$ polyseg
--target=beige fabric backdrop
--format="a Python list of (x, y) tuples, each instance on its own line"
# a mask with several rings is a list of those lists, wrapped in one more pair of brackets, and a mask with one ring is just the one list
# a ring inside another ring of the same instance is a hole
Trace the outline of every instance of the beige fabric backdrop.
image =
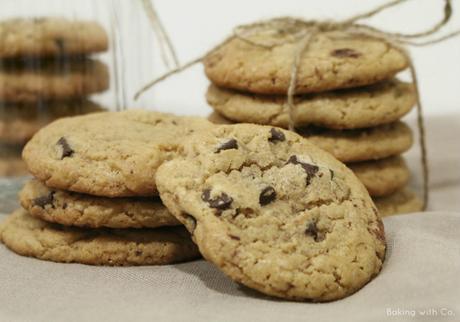
[(18, 256), (0, 245), (0, 321), (190, 321), (277, 321), (367, 321), (460, 321), (460, 213), (433, 212), (385, 218), (388, 243), (387, 258), (383, 270), (379, 276), (357, 293), (343, 300), (324, 304), (290, 302), (267, 298), (234, 283), (209, 263), (201, 260), (172, 266), (121, 268), (95, 267), (73, 264), (56, 264)]

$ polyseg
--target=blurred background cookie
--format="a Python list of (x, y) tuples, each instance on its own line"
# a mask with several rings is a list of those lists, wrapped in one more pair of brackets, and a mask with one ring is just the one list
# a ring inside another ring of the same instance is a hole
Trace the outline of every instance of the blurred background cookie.
[(102, 26), (98, 23), (94, 21), (79, 21), (56, 17), (39, 17), (35, 18), (16, 18), (0, 21), (0, 58), (35, 57), (63, 56), (86, 55), (96, 53), (104, 52), (108, 50), (108, 35)]
[[(0, 22), (0, 143), (21, 147), (42, 127), (56, 119), (63, 117), (105, 110), (102, 106), (89, 100), (89, 96), (104, 92), (109, 88), (110, 78), (108, 66), (100, 60), (93, 58), (93, 54), (107, 52), (109, 45), (109, 37), (102, 25), (95, 21), (79, 20), (60, 17), (31, 17), (27, 18), (10, 18)], [(17, 169), (16, 162), (7, 167), (5, 158), (4, 168)], [(10, 173), (21, 172), (9, 170)]]

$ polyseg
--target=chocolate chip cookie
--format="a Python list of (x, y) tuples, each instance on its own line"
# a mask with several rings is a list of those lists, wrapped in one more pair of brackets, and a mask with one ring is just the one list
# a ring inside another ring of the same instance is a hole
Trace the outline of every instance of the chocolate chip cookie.
[(413, 144), (413, 137), (412, 130), (403, 122), (400, 121), (371, 128), (352, 130), (330, 130), (322, 128), (311, 127), (304, 129), (298, 129), (299, 133), (316, 145), (330, 153), (343, 162), (352, 162), (383, 159), (388, 157), (401, 154), (408, 150)]
[[(340, 88), (349, 88), (372, 84), (391, 78), (400, 71), (408, 67), (408, 61), (404, 54), (380, 40), (363, 39), (346, 32), (323, 32), (318, 35), (301, 57), (298, 70), (296, 93), (300, 94), (333, 90)], [(254, 32), (247, 36), (250, 41), (234, 38), (227, 41), (206, 57), (204, 62), (206, 75), (212, 82), (221, 87), (263, 94), (286, 94), (289, 86), (292, 66), (300, 43), (292, 41), (292, 37), (299, 33), (301, 27), (294, 24), (284, 32)], [(249, 41), (277, 44), (270, 48), (255, 45)]]
[(390, 195), (403, 188), (408, 183), (410, 176), (410, 172), (404, 159), (400, 156), (396, 156), (380, 160), (359, 162), (348, 164), (349, 167), (365, 186), (372, 197), (381, 197)]
[(23, 209), (19, 209), (9, 216), (0, 225), (0, 240), (10, 249), (20, 255), (51, 261), (69, 263), (79, 263), (93, 265), (120, 266), (147, 265), (158, 265), (175, 263), (194, 259), (199, 257), (198, 249), (191, 239), (187, 231), (182, 227), (168, 227), (153, 229), (132, 230), (128, 229), (113, 230), (105, 229), (85, 229), (61, 226), (56, 224), (51, 224), (32, 217)]
[(176, 147), (185, 137), (198, 130), (212, 128), (212, 124), (204, 119), (195, 117), (182, 117), (169, 114), (142, 110), (127, 110), (129, 111), (99, 113), (62, 119), (56, 121), (39, 131), (24, 148), (23, 157), (31, 173), (47, 186), (52, 188), (108, 197), (149, 196), (157, 194), (155, 183), (155, 173), (160, 164), (173, 156)]
[(108, 48), (108, 35), (102, 26), (96, 22), (90, 21), (83, 21), (69, 20), (64, 18), (50, 17), (28, 19), (16, 18), (0, 21), (0, 58), (38, 57), (61, 56), (67, 56), (88, 54), (106, 51)]
[[(311, 126), (304, 128), (296, 129), (300, 134), (319, 147), (330, 153), (339, 160), (343, 162), (356, 162), (370, 160), (375, 160), (401, 154), (408, 150), (413, 144), (413, 139), (412, 130), (404, 122), (398, 121), (392, 123), (365, 129), (343, 130), (334, 130)], [(232, 124), (234, 123), (214, 111), (207, 119), (216, 124)]]
[(419, 212), (423, 210), (423, 203), (417, 196), (414, 192), (408, 189), (402, 189), (388, 196), (380, 197), (374, 199), (375, 204), (378, 209), (380, 214), (382, 217), (401, 214), (411, 213), (415, 212)]
[[(409, 112), (415, 104), (415, 93), (412, 85), (394, 80), (366, 87), (300, 96), (296, 98), (293, 118), (296, 126), (314, 125), (334, 129), (350, 129), (371, 127), (396, 121)], [(211, 84), (206, 95), (208, 103), (216, 111), (228, 119), (237, 122), (263, 124), (287, 128), (289, 124), (289, 114), (285, 96), (257, 95), (220, 88)]]
[(47, 187), (42, 183), (37, 180), (31, 180), (25, 184), (19, 195), (19, 198), (22, 206), (30, 215), (43, 220), (69, 226), (97, 228), (105, 227), (112, 228), (154, 228), (164, 226), (174, 226), (180, 224), (169, 212), (163, 205), (158, 197), (142, 198), (113, 198), (95, 197), (88, 195), (53, 189)]
[(221, 114), (215, 111), (213, 111), (208, 115), (207, 119), (211, 122), (215, 124), (220, 124), (220, 125), (224, 124), (227, 125), (236, 123), (226, 118)]
[(88, 59), (79, 58), (62, 60), (54, 59), (45, 60), (29, 59), (25, 60), (4, 62), (0, 71), (0, 101), (19, 103), (37, 103), (41, 101), (52, 100), (67, 100), (79, 98), (92, 94), (105, 91), (109, 86), (109, 75), (107, 66), (103, 63), (99, 61)]
[(157, 170), (156, 179), (161, 198), (167, 207), (190, 231), (203, 256), (234, 280), (263, 293), (287, 299), (325, 301), (342, 298), (354, 292), (366, 284), (380, 271), (385, 253), (385, 241), (383, 225), (367, 191), (351, 171), (338, 161), (297, 134), (278, 128), (246, 124), (220, 126), (209, 131), (197, 133), (183, 141), (181, 155), (165, 163)]

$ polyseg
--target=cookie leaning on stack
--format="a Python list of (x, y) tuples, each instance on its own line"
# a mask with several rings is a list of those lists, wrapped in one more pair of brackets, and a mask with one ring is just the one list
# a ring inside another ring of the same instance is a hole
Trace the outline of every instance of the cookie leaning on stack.
[(109, 112), (61, 119), (40, 130), (24, 148), (23, 157), (33, 175), (38, 178), (27, 183), (20, 194), (20, 201), (24, 209), (16, 211), (1, 226), (0, 237), (6, 245), (19, 254), (60, 262), (73, 262), (97, 265), (139, 265), (166, 264), (198, 258), (199, 252), (186, 231), (162, 204), (157, 195), (155, 184), (155, 172), (161, 163), (171, 158), (181, 140), (195, 131), (212, 127), (206, 120), (192, 117), (178, 117), (167, 114), (137, 110), (121, 112)]
[[(401, 191), (408, 182), (408, 169), (403, 161), (394, 162), (394, 158), (412, 146), (412, 132), (399, 119), (409, 112), (415, 104), (415, 93), (412, 85), (397, 80), (393, 77), (409, 65), (405, 55), (381, 41), (374, 39), (359, 39), (342, 32), (324, 32), (319, 34), (300, 59), (296, 84), (295, 106), (291, 117), (299, 133), (347, 164), (359, 174), (373, 197), (387, 197), (392, 200), (392, 195)], [(206, 57), (204, 62), (206, 74), (212, 83), (207, 92), (207, 101), (220, 116), (215, 115), (209, 118), (223, 123), (234, 122), (253, 123), (287, 127), (289, 123), (289, 112), (286, 102), (286, 95), (291, 77), (292, 62), (295, 56), (296, 44), (286, 41), (288, 34), (273, 34), (254, 31), (248, 38), (268, 43), (272, 41), (278, 45), (268, 49), (237, 38), (231, 39)], [(362, 172), (365, 167), (365, 178), (377, 177), (379, 181), (365, 180)], [(419, 201), (412, 211), (420, 210), (422, 205)], [(364, 161), (366, 165), (354, 163)], [(384, 175), (392, 173), (392, 178)]]
[(385, 253), (385, 240), (382, 222), (367, 192), (359, 180), (344, 165), (297, 134), (277, 128), (247, 124), (219, 126), (209, 131), (196, 133), (185, 140), (180, 155), (160, 166), (156, 176), (157, 185), (161, 198), (172, 214), (184, 224), (191, 233), (203, 256), (236, 281), (269, 295), (290, 299), (324, 301), (338, 299), (353, 293), (364, 285), (380, 271)]

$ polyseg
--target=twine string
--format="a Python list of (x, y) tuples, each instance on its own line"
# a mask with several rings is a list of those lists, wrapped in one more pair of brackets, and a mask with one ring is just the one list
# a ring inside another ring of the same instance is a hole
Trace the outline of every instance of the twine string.
[(445, 0), (444, 11), (442, 20), (441, 20), (433, 26), (427, 30), (425, 31), (420, 32), (411, 34), (395, 33), (389, 33), (387, 32), (388, 35), (398, 38), (417, 38), (426, 37), (433, 34), (437, 32), (444, 26), (448, 23), (451, 18), (453, 11), (452, 7), (451, 0)]
[(167, 32), (166, 31), (155, 9), (151, 0), (141, 0), (144, 8), (144, 10), (151, 25), (157, 38), (158, 42), (160, 46), (160, 54), (163, 62), (165, 66), (169, 69), (171, 67), (170, 58), (172, 61), (172, 65), (176, 68), (180, 65), (177, 56), (176, 52)]
[(433, 39), (425, 41), (419, 42), (415, 42), (405, 41), (405, 44), (416, 47), (423, 47), (439, 43), (443, 42), (452, 38), (458, 37), (460, 34), (460, 30), (457, 30), (450, 33), (440, 37)]
[(261, 48), (270, 49), (291, 43), (295, 44), (293, 62), (291, 68), (289, 85), (286, 95), (289, 119), (289, 129), (295, 131), (295, 104), (294, 100), (296, 93), (298, 75), (302, 57), (319, 35), (339, 31), (344, 34), (348, 33), (352, 40), (358, 37), (365, 40), (381, 40), (389, 47), (400, 51), (407, 59), (415, 90), (417, 110), (417, 122), (421, 152), (423, 188), (423, 211), (427, 208), (429, 196), (429, 168), (428, 164), (423, 110), (420, 95), (418, 78), (412, 59), (407, 51), (403, 49), (400, 45), (419, 46), (426, 46), (438, 43), (460, 35), (460, 29), (443, 36), (429, 40), (421, 39), (435, 34), (450, 21), (453, 12), (451, 0), (444, 0), (444, 13), (441, 19), (431, 27), (423, 31), (411, 34), (387, 32), (365, 25), (356, 23), (357, 21), (368, 19), (390, 8), (403, 4), (409, 0), (393, 0), (362, 14), (358, 14), (341, 22), (328, 21), (305, 20), (286, 17), (263, 21), (236, 27), (232, 35), (219, 45), (201, 56), (181, 66), (176, 67), (165, 74), (143, 86), (135, 95), (136, 100), (147, 90), (170, 77), (183, 71), (200, 62), (218, 50), (230, 41), (236, 39)]
[[(396, 49), (403, 55), (404, 55), (409, 65), (409, 70), (414, 87), (415, 92), (416, 104), (417, 119), (418, 137), (420, 149), (420, 160), (422, 167), (422, 198), (423, 210), (427, 209), (429, 198), (429, 167), (426, 140), (426, 136), (425, 123), (423, 111), (423, 107), (419, 89), (419, 85), (418, 76), (412, 58), (407, 50), (397, 44), (390, 38), (383, 36), (384, 35), (378, 36), (372, 34), (372, 39), (376, 39), (385, 43), (388, 47)], [(350, 30), (355, 37), (364, 37), (364, 39), (369, 39), (370, 35), (366, 32), (370, 31), (366, 28), (358, 28), (355, 30)]]
[(294, 119), (295, 105), (294, 100), (297, 82), (297, 79), (300, 66), (300, 61), (302, 57), (304, 52), (307, 51), (311, 43), (311, 39), (315, 36), (318, 31), (316, 28), (311, 33), (307, 33), (302, 39), (299, 43), (297, 47), (291, 69), (290, 81), (288, 89), (287, 97), (287, 101), (289, 116), (289, 130), (295, 131), (295, 124)]
[(155, 79), (149, 82), (140, 89), (134, 96), (134, 100), (136, 100), (145, 92), (157, 84), (167, 79), (173, 75), (177, 74), (203, 61), (203, 59), (222, 47), (228, 43), (234, 37), (229, 37), (223, 42), (219, 45), (209, 51), (204, 55), (194, 59), (188, 62), (183, 65), (170, 70), (170, 71)]
[(383, 4), (369, 11), (364, 13), (358, 14), (350, 18), (345, 21), (345, 24), (352, 24), (358, 21), (359, 20), (367, 19), (378, 14), (383, 11), (392, 7), (400, 5), (404, 2), (409, 1), (407, 0), (395, 0)]
[(419, 90), (417, 73), (412, 59), (409, 59), (409, 68), (414, 85), (416, 93), (417, 122), (418, 126), (419, 133), (418, 138), (421, 151), (421, 156), (423, 187), (422, 192), (423, 190), (422, 202), (423, 200), (423, 210), (426, 210), (429, 200), (429, 166), (428, 162), (426, 141), (425, 124), (423, 113), (423, 108)]

